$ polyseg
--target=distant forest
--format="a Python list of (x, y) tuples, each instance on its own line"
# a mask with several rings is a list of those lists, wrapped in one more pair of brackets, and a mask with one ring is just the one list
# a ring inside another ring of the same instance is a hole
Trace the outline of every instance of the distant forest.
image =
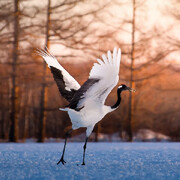
[[(180, 43), (179, 34), (175, 33), (180, 22), (180, 14), (179, 10), (180, 4), (178, 0), (167, 1), (168, 5), (164, 4), (158, 12), (162, 14), (160, 18), (167, 17), (174, 22), (174, 26), (171, 25), (163, 26), (157, 16), (156, 22), (152, 25), (148, 25), (149, 11), (150, 6), (147, 1), (139, 0), (128, 0), (127, 2), (118, 0), (113, 1), (103, 0), (98, 1), (76, 0), (59, 1), (47, 0), (44, 4), (31, 0), (5, 0), (7, 1), (0, 1), (0, 87), (0, 140), (5, 141), (16, 142), (30, 138), (36, 138), (38, 142), (44, 142), (45, 138), (63, 138), (66, 130), (71, 125), (70, 120), (66, 112), (59, 111), (59, 107), (65, 107), (68, 103), (60, 95), (58, 89), (51, 73), (41, 57), (35, 52), (39, 48), (43, 48), (48, 47), (57, 58), (63, 67), (82, 85), (88, 78), (89, 73), (94, 62), (104, 53), (108, 50), (112, 51), (115, 46), (122, 48), (122, 56), (119, 85), (124, 84), (136, 89), (136, 93), (123, 92), (122, 97), (122, 102), (119, 108), (112, 113), (107, 115), (95, 128), (96, 136), (96, 141), (98, 138), (98, 133), (113, 134), (118, 132), (120, 137), (128, 141), (132, 141), (134, 133), (141, 129), (149, 129), (166, 135), (175, 141), (180, 141), (180, 62), (177, 58), (180, 48)], [(116, 100), (116, 87), (109, 96), (106, 102), (107, 105), (112, 105)], [(73, 134), (81, 133), (78, 131)]]

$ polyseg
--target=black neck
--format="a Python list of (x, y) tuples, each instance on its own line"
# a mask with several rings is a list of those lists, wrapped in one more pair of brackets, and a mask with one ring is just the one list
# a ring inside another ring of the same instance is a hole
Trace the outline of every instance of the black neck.
[(121, 101), (121, 94), (122, 90), (120, 89), (118, 89), (117, 92), (117, 98), (118, 98), (116, 103), (112, 106), (110, 107), (113, 109), (115, 109), (120, 105)]

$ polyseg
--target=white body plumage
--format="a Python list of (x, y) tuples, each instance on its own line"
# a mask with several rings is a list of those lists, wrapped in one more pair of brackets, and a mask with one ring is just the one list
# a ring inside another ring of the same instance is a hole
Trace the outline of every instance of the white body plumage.
[(119, 80), (119, 71), (120, 65), (121, 53), (120, 49), (114, 48), (113, 55), (112, 57), (110, 51), (107, 52), (107, 58), (105, 55), (101, 55), (103, 60), (97, 59), (98, 63), (94, 63), (94, 65), (90, 72), (88, 80), (81, 86), (79, 84), (58, 62), (54, 56), (49, 53), (47, 48), (47, 51), (40, 50), (37, 52), (41, 55), (48, 65), (53, 75), (58, 87), (61, 94), (69, 103), (69, 104), (65, 109), (59, 108), (63, 111), (67, 111), (72, 123), (72, 128), (66, 133), (65, 137), (65, 141), (62, 156), (57, 164), (62, 163), (63, 165), (67, 162), (64, 161), (64, 153), (65, 151), (67, 138), (72, 131), (72, 129), (77, 129), (81, 127), (86, 127), (86, 138), (85, 143), (83, 147), (84, 148), (83, 157), (83, 161), (82, 165), (85, 165), (85, 155), (86, 145), (89, 137), (93, 129), (95, 124), (98, 122), (108, 113), (115, 110), (120, 104), (121, 100), (121, 92), (125, 90), (136, 91), (130, 88), (123, 84), (117, 88), (117, 102), (112, 106), (107, 106), (104, 104), (107, 97), (111, 91), (117, 84)]
[(86, 138), (84, 146), (83, 161), (82, 165), (85, 165), (85, 155), (86, 145), (89, 137), (93, 129), (95, 124), (101, 120), (106, 114), (116, 109), (120, 105), (121, 99), (121, 92), (125, 90), (134, 91), (132, 92), (136, 91), (124, 85), (119, 86), (117, 90), (117, 102), (112, 106), (108, 106), (104, 105), (106, 99), (109, 94), (113, 88), (117, 85), (119, 78), (119, 71), (120, 65), (121, 53), (120, 49), (114, 48), (113, 55), (112, 57), (110, 51), (107, 52), (107, 58), (105, 55), (101, 55), (103, 60), (97, 59), (98, 63), (95, 63), (89, 75), (89, 79), (81, 86), (79, 84), (58, 62), (54, 56), (49, 53), (51, 52), (39, 50), (39, 54), (41, 55), (48, 65), (53, 75), (58, 87), (61, 94), (70, 104), (65, 108), (59, 108), (63, 111), (67, 111), (72, 123), (72, 128), (71, 130), (66, 133), (64, 146), (62, 156), (57, 164), (62, 163), (63, 165), (67, 162), (64, 161), (64, 154), (66, 146), (66, 142), (67, 138), (73, 129), (77, 129), (81, 127), (87, 127), (86, 134)]
[(89, 137), (93, 129), (95, 124), (99, 122), (106, 114), (112, 111), (113, 111), (110, 107), (105, 105), (103, 106), (100, 104), (92, 102), (91, 106), (90, 104), (84, 108), (79, 112), (76, 111), (72, 109), (67, 108), (63, 109), (60, 108), (60, 110), (67, 111), (72, 123), (72, 128), (73, 130), (77, 129), (81, 127), (85, 127), (87, 128), (86, 133), (87, 137)]
[[(114, 48), (113, 55), (112, 57), (110, 51), (107, 52), (107, 58), (105, 55), (101, 55), (103, 60), (97, 59), (98, 63), (94, 63), (94, 65), (91, 70), (89, 75), (89, 79), (81, 86), (79, 84), (58, 62), (54, 56), (49, 53), (51, 52), (45, 51), (41, 51), (39, 52), (46, 62), (51, 70), (54, 76), (54, 78), (59, 88), (60, 92), (70, 103), (68, 107), (59, 109), (63, 111), (67, 111), (72, 123), (72, 129), (77, 129), (81, 127), (87, 127), (86, 133), (87, 137), (91, 134), (95, 124), (101, 120), (106, 114), (114, 110), (109, 106), (104, 105), (106, 99), (109, 94), (113, 88), (117, 85), (119, 78), (119, 71), (120, 65), (121, 53), (120, 49)], [(72, 93), (71, 97), (67, 97), (67, 93)], [(74, 90), (76, 92), (73, 94)]]

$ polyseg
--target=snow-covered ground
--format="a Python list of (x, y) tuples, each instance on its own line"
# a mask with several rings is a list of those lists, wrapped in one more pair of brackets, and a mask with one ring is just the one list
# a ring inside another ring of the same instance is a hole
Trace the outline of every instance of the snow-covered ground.
[[(147, 129), (140, 129), (139, 131), (133, 134), (133, 141), (136, 142), (170, 142), (171, 140), (171, 138), (170, 137), (160, 133), (152, 131), (153, 130)], [(124, 142), (128, 140), (128, 137), (126, 132), (122, 132), (122, 138), (120, 137), (118, 132), (111, 134), (107, 134), (99, 133), (98, 136), (98, 141), (101, 142)], [(71, 142), (84, 142), (86, 134), (85, 135), (85, 131), (84, 133), (79, 134), (68, 139)], [(52, 138), (48, 138), (44, 141), (47, 142), (64, 142), (64, 139), (56, 138), (58, 139)], [(95, 137), (95, 133), (92, 133), (89, 140), (94, 141)], [(37, 139), (27, 139), (26, 142), (37, 142)]]
[(180, 143), (88, 143), (87, 147), (86, 166), (81, 166), (83, 149), (83, 143), (67, 143), (67, 150), (65, 154), (65, 161), (67, 162), (65, 166), (61, 164), (57, 165), (56, 164), (60, 157), (63, 147), (63, 143), (46, 143), (42, 144), (34, 143), (17, 144), (13, 143), (0, 143), (0, 180), (9, 180), (31, 179), (36, 180), (40, 179), (45, 180), (52, 180), (56, 179), (61, 180), (65, 179), (70, 180), (86, 180), (91, 179), (96, 180), (117, 180), (126, 179), (135, 180), (135, 179), (139, 180), (143, 179), (146, 180), (150, 179), (159, 180), (180, 180)]

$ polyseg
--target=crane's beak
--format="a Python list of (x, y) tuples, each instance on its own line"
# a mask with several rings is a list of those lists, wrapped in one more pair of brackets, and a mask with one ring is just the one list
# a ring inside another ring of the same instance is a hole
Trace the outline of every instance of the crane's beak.
[(136, 90), (132, 88), (128, 87), (127, 86), (127, 90), (129, 90), (131, 92), (136, 92)]

